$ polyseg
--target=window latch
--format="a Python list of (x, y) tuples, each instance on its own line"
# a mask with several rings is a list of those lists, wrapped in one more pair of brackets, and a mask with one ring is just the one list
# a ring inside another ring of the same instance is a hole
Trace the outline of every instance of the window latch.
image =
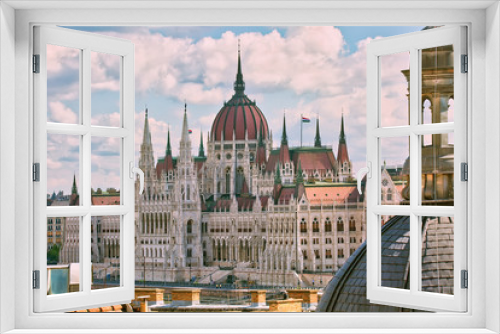
[(142, 194), (144, 190), (144, 173), (140, 168), (134, 167), (134, 162), (132, 161), (130, 162), (129, 163), (129, 176), (132, 180), (134, 178), (134, 174), (138, 174), (139, 176), (140, 185), (139, 188), (139, 194)]
[(367, 166), (359, 169), (356, 176), (357, 180), (357, 186), (358, 192), (361, 196), (362, 192), (362, 184), (361, 186), (362, 181), (362, 177), (365, 173), (367, 177), (367, 178), (371, 178), (371, 163), (369, 160), (367, 163)]
[(32, 278), (33, 282), (33, 286), (32, 284), (33, 289), (40, 289), (40, 271), (38, 270), (33, 270)]

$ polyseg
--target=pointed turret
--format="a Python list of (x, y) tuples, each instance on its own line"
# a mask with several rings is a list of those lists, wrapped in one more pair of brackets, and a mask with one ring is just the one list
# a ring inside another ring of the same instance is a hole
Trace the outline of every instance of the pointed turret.
[(301, 167), (301, 163), (299, 159), (298, 164), (297, 174), (296, 181), (296, 185), (294, 197), (298, 200), (297, 201), (302, 197), (305, 191), (304, 184), (303, 173)]
[(274, 182), (275, 186), (277, 184), (281, 184), (281, 178), (280, 169), (280, 165), (279, 163), (276, 165), (276, 169), (274, 178)]
[(145, 109), (145, 118), (143, 136), (143, 141), (141, 145), (140, 151), (139, 168), (143, 170), (145, 174), (144, 192), (144, 196), (149, 197), (155, 193), (155, 178), (157, 177), (153, 152), (153, 150), (149, 125), (149, 116), (147, 106)]
[(191, 143), (188, 125), (187, 114), (187, 104), (185, 103), (184, 107), (184, 112), (182, 130), (180, 143), (179, 156), (179, 162), (186, 164), (191, 162)]
[(149, 127), (148, 113), (148, 109), (146, 107), (145, 112), (145, 119), (143, 135), (143, 144), (151, 144), (151, 135)]
[(283, 121), (283, 129), (281, 143), (279, 156), (279, 160), (280, 164), (283, 164), (288, 163), (292, 160), (290, 160), (290, 156), (286, 131), (286, 121), (285, 116), (284, 114)]
[(236, 95), (244, 95), (245, 85), (241, 68), (241, 64), (240, 45), (238, 40), (238, 67), (237, 71), (236, 80), (234, 83), (234, 88)]
[(71, 192), (72, 196), (74, 193), (74, 195), (78, 195), (78, 191), (76, 183), (76, 176), (74, 173), (74, 178)]
[(285, 116), (284, 114), (283, 121), (283, 130), (281, 140), (281, 145), (288, 145), (286, 130), (286, 121)]
[(341, 126), (339, 138), (338, 152), (337, 157), (339, 164), (342, 164), (346, 162), (349, 162), (349, 158), (348, 153), (346, 141), (344, 129), (344, 117), (342, 112), (341, 121)]
[(166, 153), (165, 155), (166, 157), (170, 155), (171, 157), (172, 153), (171, 146), (170, 133), (170, 129), (168, 129), (167, 140)]
[(319, 125), (319, 117), (317, 117), (316, 122), (316, 130), (315, 141), (314, 146), (317, 147), (321, 147), (321, 141)]
[(279, 198), (282, 186), (281, 181), (280, 169), (280, 165), (279, 162), (276, 166), (276, 170), (274, 178), (274, 182), (273, 195), (275, 203), (277, 203)]
[(198, 156), (201, 157), (205, 157), (203, 142), (202, 130), (201, 132), (200, 130), (200, 140), (199, 151)]
[(256, 162), (259, 166), (260, 165), (267, 163), (266, 152), (266, 150), (264, 142), (263, 123), (261, 119), (260, 124), (258, 139), (258, 146), (257, 151)]

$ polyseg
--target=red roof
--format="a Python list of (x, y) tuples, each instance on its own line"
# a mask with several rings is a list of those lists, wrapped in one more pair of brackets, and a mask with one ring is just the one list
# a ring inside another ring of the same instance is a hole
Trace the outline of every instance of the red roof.
[(339, 163), (349, 162), (349, 159), (347, 148), (347, 145), (344, 143), (339, 143), (338, 150), (338, 154), (337, 158)]
[(335, 159), (334, 155), (332, 151), (328, 150), (329, 151), (320, 151), (316, 152), (312, 151), (299, 151), (295, 153), (293, 157), (294, 165), (298, 167), (298, 162), (300, 161), (302, 171), (314, 171), (316, 170), (321, 171), (332, 170), (334, 169)]
[(245, 95), (237, 95), (235, 94), (221, 109), (215, 118), (211, 131), (211, 139), (218, 141), (222, 140), (222, 133), (224, 136), (224, 140), (232, 140), (234, 131), (237, 140), (244, 140), (246, 130), (248, 133), (248, 139), (252, 140), (256, 140), (259, 132), (261, 121), (263, 125), (263, 135), (264, 139), (268, 139), (268, 126), (267, 121), (261, 110)]
[(265, 163), (266, 163), (266, 157), (265, 148), (260, 146), (259, 148), (258, 146), (256, 157), (256, 163), (260, 165), (260, 164)]
[(292, 196), (294, 195), (295, 191), (295, 187), (282, 187), (280, 192), (278, 200), (278, 204), (287, 204), (289, 203)]
[(359, 197), (360, 197), (356, 186), (354, 185), (348, 185), (344, 186), (331, 186), (305, 187), (306, 196), (311, 204), (337, 204), (346, 202), (357, 202)]
[(283, 145), (283, 144), (280, 146), (279, 159), (280, 164), (288, 163), (291, 162), (289, 149), (287, 144)]
[(156, 167), (156, 171), (158, 179), (160, 179), (163, 171), (167, 171), (174, 170), (174, 164), (173, 159), (171, 155), (168, 155), (164, 160), (157, 163)]
[(94, 194), (91, 198), (92, 202), (92, 205), (120, 205), (120, 196), (119, 194), (115, 195), (98, 195)]
[[(248, 197), (237, 197), (238, 207), (238, 211), (252, 211), (256, 198)], [(214, 211), (229, 211), (232, 203), (232, 199), (218, 199), (214, 207)], [(262, 208), (266, 208), (268, 201), (268, 196), (260, 197), (261, 203)]]

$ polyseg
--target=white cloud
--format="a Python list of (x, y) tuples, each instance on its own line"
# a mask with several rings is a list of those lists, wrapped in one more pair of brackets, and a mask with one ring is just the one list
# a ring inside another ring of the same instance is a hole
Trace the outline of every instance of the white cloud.
[(48, 102), (49, 108), (49, 120), (54, 122), (67, 123), (75, 124), (78, 123), (78, 114), (70, 108), (65, 105), (61, 102), (58, 101)]

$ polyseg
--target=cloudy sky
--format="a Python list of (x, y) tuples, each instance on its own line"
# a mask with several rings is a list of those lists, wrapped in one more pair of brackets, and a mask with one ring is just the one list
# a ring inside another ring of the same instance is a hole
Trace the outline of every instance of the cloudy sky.
[[(238, 39), (241, 45), (242, 70), (246, 84), (246, 93), (263, 111), (273, 132), (274, 146), (278, 145), (281, 136), (283, 111), (286, 113), (290, 146), (297, 146), (300, 141), (300, 114), (310, 117), (313, 121), (303, 127), (303, 145), (312, 145), (314, 140), (314, 119), (319, 115), (323, 145), (332, 145), (336, 156), (342, 109), (345, 117), (345, 127), (349, 152), (355, 171), (364, 164), (366, 140), (366, 45), (373, 39), (417, 31), (423, 27), (316, 27), (75, 27), (71, 28), (130, 40), (135, 44), (136, 102), (136, 156), (138, 160), (144, 121), (144, 107), (148, 106), (155, 159), (164, 156), (167, 130), (170, 126), (174, 155), (178, 149), (184, 101), (188, 104), (189, 127), (193, 130), (193, 153), (197, 153), (200, 130), (206, 136), (218, 111), (232, 95), (237, 66)], [(48, 51), (48, 121), (78, 123), (78, 51), (52, 46)], [(119, 59), (114, 55), (92, 54), (92, 125), (113, 125), (119, 124)], [(385, 125), (395, 125), (407, 122), (406, 80), (400, 71), (408, 68), (408, 55), (399, 53), (382, 61), (382, 91)], [(74, 172), (78, 176), (78, 140), (53, 135), (48, 137), (48, 192), (62, 190), (67, 194), (70, 190)], [(97, 138), (92, 141), (92, 188), (119, 187), (119, 141)], [(403, 139), (389, 149), (383, 150), (387, 163), (402, 163), (407, 153), (407, 141)]]

